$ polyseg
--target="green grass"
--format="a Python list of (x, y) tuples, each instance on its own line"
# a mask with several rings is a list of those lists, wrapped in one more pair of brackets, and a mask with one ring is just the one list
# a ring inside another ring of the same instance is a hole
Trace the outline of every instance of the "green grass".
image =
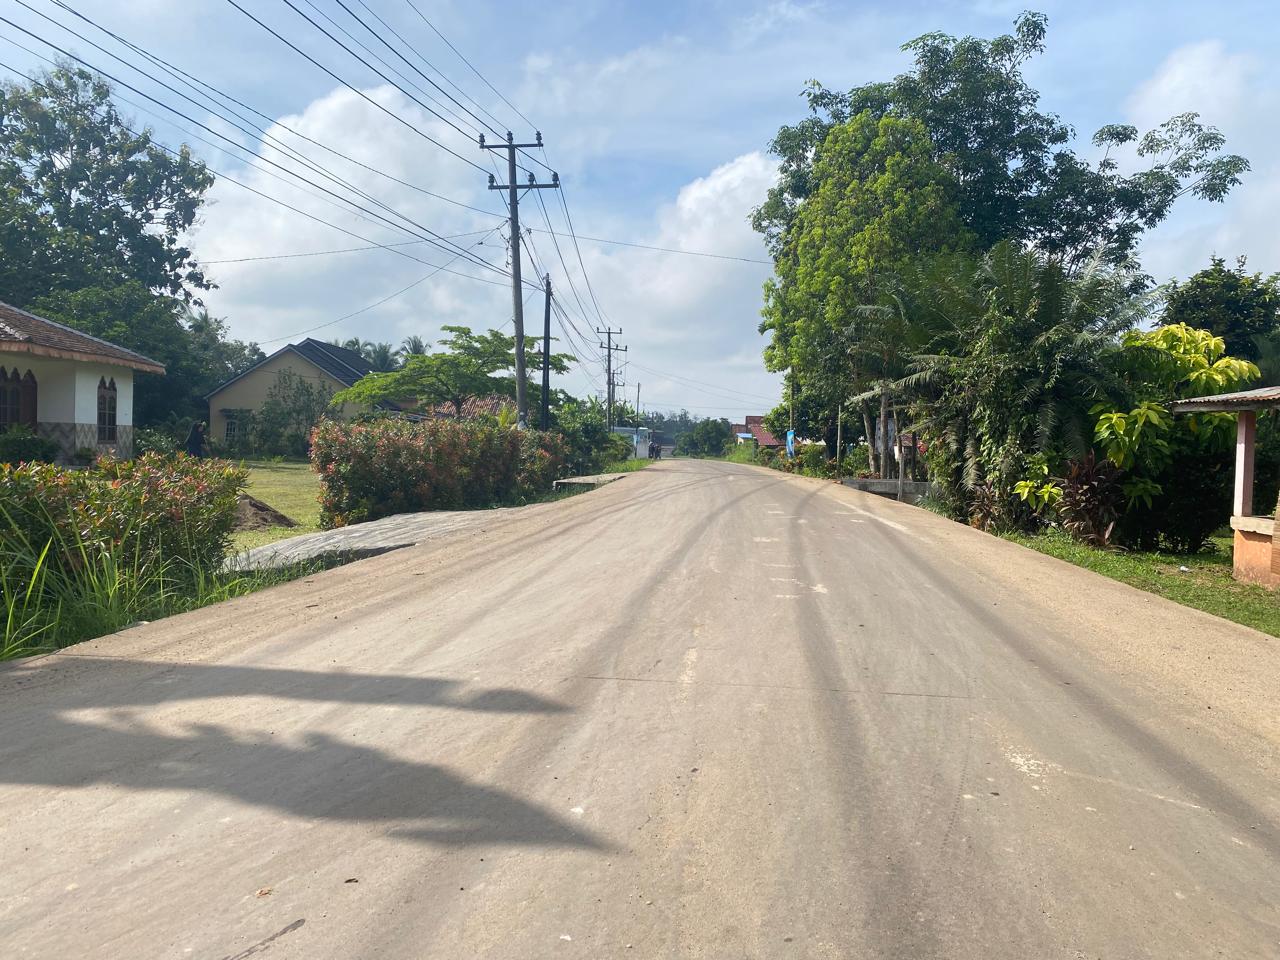
[(247, 461), (244, 465), (249, 471), (248, 493), (299, 523), (297, 527), (272, 527), (262, 530), (239, 531), (233, 537), (233, 547), (237, 550), (244, 550), (270, 543), (286, 538), (319, 530), (319, 478), (308, 462)]
[(608, 465), (600, 472), (604, 474), (634, 472), (643, 469), (647, 467), (656, 461), (645, 458), (631, 458), (631, 459), (620, 461)]
[(1175, 554), (1139, 551), (1100, 550), (1078, 542), (1061, 531), (1049, 531), (1033, 535), (1007, 534), (1007, 539), (1182, 604), (1256, 629), (1267, 634), (1280, 637), (1280, 595), (1259, 586), (1237, 582), (1232, 577), (1232, 542), (1230, 537), (1213, 537), (1211, 543), (1212, 549), (1196, 554)]

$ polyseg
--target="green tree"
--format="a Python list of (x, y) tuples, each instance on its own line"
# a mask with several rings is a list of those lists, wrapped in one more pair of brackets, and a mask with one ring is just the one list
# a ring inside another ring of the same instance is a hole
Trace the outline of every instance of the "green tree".
[(1185, 282), (1169, 284), (1163, 322), (1168, 325), (1185, 324), (1191, 327), (1204, 329), (1225, 340), (1226, 346), (1237, 356), (1255, 361), (1274, 352), (1272, 341), (1280, 331), (1280, 272), (1269, 276), (1247, 272), (1245, 256), (1239, 257), (1234, 268), (1227, 267), (1224, 259), (1215, 256), (1208, 267), (1196, 273)]
[(776, 276), (766, 283), (762, 330), (773, 335), (764, 357), (771, 370), (790, 370), (790, 379), (810, 409), (817, 406), (817, 438), (834, 440), (836, 411), (848, 397), (874, 389), (881, 397), (882, 416), (887, 415), (888, 383), (902, 377), (906, 341), (896, 315), (862, 309), (875, 300), (877, 287), (916, 256), (951, 249), (966, 249), (973, 243), (954, 205), (955, 186), (945, 168), (933, 158), (934, 151), (923, 123), (887, 115), (876, 117), (869, 109), (830, 129), (810, 166), (810, 194), (788, 225), (776, 254)]
[(1115, 396), (1122, 387), (1112, 359), (1119, 349), (1120, 337), (1149, 316), (1149, 297), (1132, 293), (1132, 275), (1096, 260), (1076, 276), (1068, 276), (1060, 263), (1045, 254), (1005, 242), (980, 259), (953, 253), (915, 264), (901, 274), (887, 302), (914, 325), (920, 346), (912, 358), (911, 371), (898, 386), (911, 392), (910, 427), (925, 437), (931, 479), (957, 518), (976, 518), (984, 526), (1008, 522), (1019, 513), (1016, 484), (1027, 476), (1033, 456), (1056, 462), (1085, 455), (1092, 444), (1094, 419), (1088, 408)]
[(149, 130), (133, 131), (117, 111), (108, 84), (84, 70), (58, 67), (31, 84), (0, 83), (0, 298), (23, 307), (55, 292), (95, 287), (110, 288), (134, 281), (149, 291), (188, 300), (210, 285), (183, 239), (196, 219), (204, 196), (214, 176), (183, 147), (174, 156), (153, 143)]
[(395, 370), (399, 365), (399, 358), (398, 351), (391, 343), (370, 341), (363, 344), (361, 351), (362, 356), (366, 359), (374, 371), (381, 372), (387, 372)]
[(732, 427), (727, 419), (703, 419), (696, 422), (691, 430), (681, 435), (677, 441), (675, 452), (679, 455), (698, 457), (724, 455), (727, 445), (733, 441)]
[[(1222, 154), (1223, 136), (1192, 113), (1178, 115), (1144, 135), (1127, 125), (1105, 125), (1092, 137), (1095, 145), (1106, 149), (1096, 164), (1089, 164), (1070, 149), (1074, 130), (1055, 115), (1040, 110), (1038, 92), (1026, 83), (1021, 68), (1043, 50), (1048, 18), (1029, 11), (1016, 19), (1013, 33), (989, 40), (928, 32), (903, 46), (914, 58), (913, 68), (890, 81), (865, 84), (842, 94), (813, 81), (805, 92), (810, 114), (798, 123), (782, 127), (770, 146), (780, 160), (780, 179), (752, 219), (777, 253), (785, 248), (787, 231), (821, 181), (815, 174), (816, 153), (831, 129), (864, 112), (919, 121), (927, 131), (937, 161), (952, 174), (959, 213), (983, 250), (1004, 239), (1023, 241), (1062, 259), (1072, 269), (1081, 268), (1095, 249), (1105, 246), (1116, 263), (1130, 255), (1143, 231), (1164, 220), (1176, 199), (1188, 194), (1220, 201), (1249, 167), (1243, 157)], [(1148, 166), (1125, 175), (1110, 152), (1131, 144)]]
[(333, 390), (327, 382), (302, 376), (287, 367), (279, 371), (262, 404), (253, 419), (253, 445), (263, 453), (301, 457), (307, 454), (311, 431), (328, 412), (333, 398)]
[[(375, 404), (386, 401), (415, 403), (429, 409), (441, 404), (452, 404), (456, 416), (462, 416), (465, 403), (472, 398), (493, 395), (514, 396), (514, 380), (510, 372), (514, 366), (514, 337), (494, 330), (479, 335), (464, 326), (444, 326), (443, 331), (451, 335), (440, 342), (448, 351), (409, 356), (403, 366), (396, 371), (371, 373), (333, 398), (335, 403), (353, 402)], [(552, 371), (566, 373), (571, 356), (553, 354), (550, 359)]]

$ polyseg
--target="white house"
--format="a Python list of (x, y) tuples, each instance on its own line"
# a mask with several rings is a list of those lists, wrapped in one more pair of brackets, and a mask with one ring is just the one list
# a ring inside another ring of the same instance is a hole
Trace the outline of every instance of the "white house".
[(82, 449), (129, 458), (133, 452), (133, 387), (135, 371), (164, 374), (164, 366), (135, 352), (0, 302), (0, 431), (22, 424), (55, 441), (68, 460)]

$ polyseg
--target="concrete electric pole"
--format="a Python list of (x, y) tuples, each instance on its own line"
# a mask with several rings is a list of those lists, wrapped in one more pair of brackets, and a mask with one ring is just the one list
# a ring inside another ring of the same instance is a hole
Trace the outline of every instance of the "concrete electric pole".
[(559, 189), (558, 173), (553, 172), (551, 183), (538, 183), (531, 172), (526, 184), (518, 184), (516, 178), (516, 153), (518, 149), (542, 147), (541, 132), (536, 133), (536, 143), (517, 144), (508, 130), (505, 143), (487, 144), (482, 133), (479, 138), (480, 149), (506, 151), (508, 164), (508, 184), (498, 184), (494, 175), (490, 174), (488, 190), (507, 190), (510, 219), (510, 244), (512, 268), (512, 285), (517, 413), (519, 428), (526, 429), (528, 425), (528, 405), (523, 313), (519, 216), (519, 189)]

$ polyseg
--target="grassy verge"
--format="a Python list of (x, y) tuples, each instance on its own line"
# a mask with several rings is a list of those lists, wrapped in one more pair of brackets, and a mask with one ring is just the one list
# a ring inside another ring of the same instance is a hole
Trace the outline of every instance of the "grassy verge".
[(608, 465), (600, 472), (604, 474), (634, 472), (643, 469), (647, 467), (656, 461), (645, 458), (631, 458), (631, 459), (620, 461)]
[(1049, 531), (1033, 535), (1009, 534), (1007, 538), (1028, 547), (1193, 608), (1254, 628), (1270, 635), (1280, 637), (1280, 596), (1259, 586), (1240, 583), (1232, 579), (1231, 538), (1213, 537), (1211, 550), (1196, 554), (1173, 554), (1149, 552), (1100, 550), (1078, 542), (1060, 531)]
[(270, 527), (265, 529), (240, 531), (233, 535), (233, 549), (246, 550), (286, 538), (319, 530), (319, 479), (308, 462), (245, 462), (249, 475), (248, 494), (264, 502), (297, 522), (297, 527)]
[[(85, 553), (85, 562), (73, 571), (58, 570), (48, 564), (48, 547), (38, 559), (19, 557), (0, 559), (0, 582), (4, 587), (4, 602), (0, 606), (0, 661), (47, 652), (116, 632), (135, 623), (164, 618), (244, 595), (313, 573), (332, 565), (331, 561), (310, 561), (279, 569), (247, 572), (191, 570), (179, 563), (141, 562), (124, 568), (109, 554), (94, 556)], [(34, 573), (28, 576), (24, 570), (34, 568)]]

